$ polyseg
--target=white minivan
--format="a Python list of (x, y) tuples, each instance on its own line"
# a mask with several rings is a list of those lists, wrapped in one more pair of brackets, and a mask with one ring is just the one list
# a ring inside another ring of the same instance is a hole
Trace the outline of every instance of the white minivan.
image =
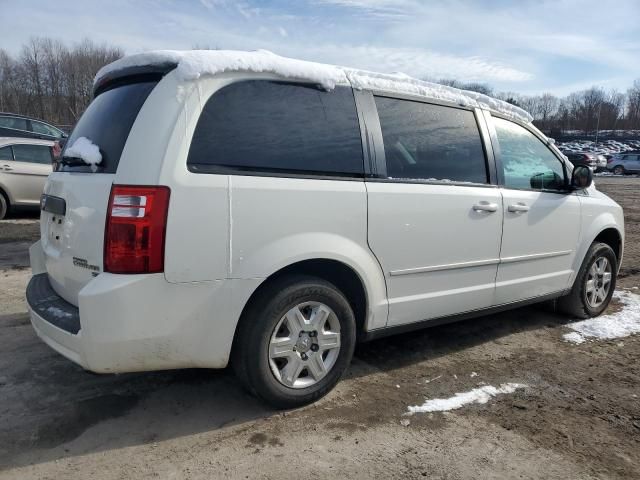
[(428, 83), (402, 75), (387, 75), (283, 58), (268, 52), (196, 51), (161, 51), (126, 57), (102, 69), (96, 77), (94, 99), (72, 132), (61, 160), (48, 180), (41, 204), (41, 240), (30, 248), (33, 276), (26, 290), (33, 328), (48, 345), (89, 371), (108, 373), (192, 367), (223, 368), (231, 363), (246, 388), (277, 407), (293, 407), (313, 401), (330, 391), (350, 363), (356, 342), (553, 299), (561, 309), (578, 318), (600, 315), (610, 302), (623, 252), (624, 234), (622, 208), (591, 185), (591, 170), (572, 166), (553, 144), (531, 124), (531, 117), (520, 108), (483, 95)]

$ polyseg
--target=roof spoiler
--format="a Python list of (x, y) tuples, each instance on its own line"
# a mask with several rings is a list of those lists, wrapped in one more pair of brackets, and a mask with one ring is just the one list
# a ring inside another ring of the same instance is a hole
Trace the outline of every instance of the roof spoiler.
[(165, 64), (153, 65), (133, 66), (117, 70), (102, 77), (99, 80), (95, 85), (93, 91), (94, 98), (100, 94), (113, 88), (127, 84), (134, 83), (138, 83), (148, 81), (159, 81), (165, 75), (177, 67), (177, 63), (163, 63)]

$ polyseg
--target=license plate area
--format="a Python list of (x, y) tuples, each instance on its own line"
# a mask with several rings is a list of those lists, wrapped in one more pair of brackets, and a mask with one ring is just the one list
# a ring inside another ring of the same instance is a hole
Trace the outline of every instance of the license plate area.
[(40, 204), (41, 210), (60, 216), (65, 216), (66, 212), (66, 203), (65, 199), (51, 195), (46, 194), (42, 194)]

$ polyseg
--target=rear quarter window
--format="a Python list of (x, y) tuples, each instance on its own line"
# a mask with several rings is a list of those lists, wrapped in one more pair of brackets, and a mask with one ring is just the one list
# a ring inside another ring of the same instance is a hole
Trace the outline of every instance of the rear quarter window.
[[(85, 137), (100, 148), (102, 160), (95, 173), (115, 173), (117, 169), (123, 149), (133, 124), (146, 99), (158, 81), (125, 84), (99, 94), (91, 103), (78, 122), (66, 143), (65, 148), (72, 145), (78, 138)], [(91, 172), (89, 166), (74, 166), (59, 164), (57, 168), (60, 171), (78, 171)]]
[(20, 130), (27, 130), (27, 124), (26, 119), (19, 118), (13, 117), (0, 117), (0, 127), (2, 127)]
[(354, 97), (351, 88), (337, 87), (328, 93), (313, 86), (267, 81), (243, 81), (226, 86), (214, 94), (206, 103), (195, 130), (187, 161), (190, 171), (207, 173), (284, 174), (303, 174), (337, 176), (364, 176), (363, 154)]

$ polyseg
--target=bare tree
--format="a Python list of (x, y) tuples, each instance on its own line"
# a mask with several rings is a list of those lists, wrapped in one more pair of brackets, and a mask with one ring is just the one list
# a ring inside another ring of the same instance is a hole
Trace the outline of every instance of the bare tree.
[(626, 122), (625, 127), (628, 129), (640, 129), (640, 79), (634, 81), (633, 86), (627, 91)]
[(55, 39), (34, 37), (24, 45), (16, 59), (0, 48), (0, 110), (14, 112), (38, 117), (55, 124), (70, 125), (75, 123), (92, 98), (92, 88), (94, 76), (101, 67), (121, 57), (123, 53), (121, 49), (107, 45), (98, 45), (87, 39), (69, 48)]
[[(119, 48), (104, 44), (97, 44), (88, 39), (69, 46), (55, 39), (35, 37), (25, 44), (16, 57), (0, 48), (0, 111), (8, 111), (39, 117), (53, 124), (70, 126), (75, 124), (92, 99), (93, 79), (101, 67), (123, 56), (123, 51)], [(549, 93), (538, 95), (522, 95), (512, 92), (495, 92), (491, 85), (475, 82), (465, 82), (454, 79), (442, 79), (435, 81), (441, 84), (494, 96), (525, 109), (533, 116), (535, 124), (543, 130), (557, 135), (572, 130), (579, 130), (585, 133), (592, 133), (597, 125), (600, 130), (631, 129), (640, 129), (640, 78), (624, 94), (616, 91), (605, 92), (601, 87), (594, 87), (559, 98)], [(207, 45), (197, 47), (203, 49), (218, 49)]]
[(541, 129), (550, 129), (550, 121), (555, 114), (558, 108), (559, 104), (558, 98), (553, 95), (549, 93), (545, 93), (539, 98), (538, 107), (539, 120)]
[(476, 82), (470, 82), (466, 83), (453, 79), (440, 79), (435, 82), (443, 85), (471, 91), (487, 95), (493, 95), (493, 88), (489, 85), (484, 83)]

